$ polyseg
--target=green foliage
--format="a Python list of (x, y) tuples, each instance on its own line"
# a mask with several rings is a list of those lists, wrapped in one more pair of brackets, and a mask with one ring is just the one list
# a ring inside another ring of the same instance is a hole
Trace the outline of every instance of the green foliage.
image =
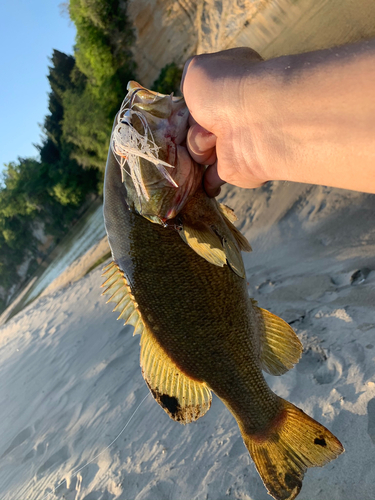
[(54, 197), (62, 204), (60, 205), (66, 206), (70, 204), (77, 206), (79, 203), (79, 194), (75, 191), (73, 186), (69, 187), (65, 186), (61, 183), (57, 183), (59, 184), (54, 185), (52, 189)]
[[(56, 240), (62, 237), (77, 216), (77, 211), (91, 193), (100, 193), (113, 119), (126, 93), (127, 82), (134, 78), (135, 66), (130, 48), (135, 38), (132, 29), (126, 18), (126, 2), (122, 0), (70, 0), (69, 11), (77, 30), (74, 58), (54, 49), (48, 76), (51, 89), (49, 96), (49, 111), (44, 121), (44, 138), (39, 148), (41, 160), (22, 158), (5, 166), (0, 192), (0, 285), (8, 290), (17, 280), (17, 269), (25, 260), (33, 256), (29, 269), (35, 270), (36, 258), (40, 253), (40, 245), (34, 234), (36, 226), (43, 225), (45, 233), (55, 236)], [(6, 304), (0, 300), (0, 311)]]
[(116, 72), (115, 63), (108, 41), (102, 30), (86, 22), (81, 28), (78, 40), (79, 48), (76, 53), (77, 64), (80, 69), (88, 78), (93, 87), (97, 90), (110, 81)]
[[(132, 73), (134, 69), (130, 48), (134, 40), (134, 33), (126, 17), (126, 2), (118, 0), (70, 0), (70, 15), (77, 28), (76, 51), (76, 57), (79, 68), (86, 76), (94, 79), (94, 84), (99, 85), (102, 80), (109, 76), (116, 74), (121, 67)], [(105, 64), (103, 68), (99, 67), (101, 63)], [(111, 67), (108, 66), (111, 60)], [(97, 58), (92, 56), (97, 54)]]
[(105, 166), (108, 151), (109, 139), (112, 125), (103, 108), (97, 105), (95, 99), (87, 87), (81, 94), (74, 91), (66, 91), (64, 98), (64, 104), (65, 114), (62, 126), (64, 140), (74, 146), (72, 149), (72, 157), (82, 166), (86, 168), (93, 166), (103, 170)]
[[(62, 126), (64, 118), (64, 96), (69, 90), (82, 88), (82, 80), (74, 73), (75, 65), (74, 58), (54, 50), (49, 75), (51, 90), (49, 97), (49, 114), (45, 119), (44, 126), (45, 138), (40, 148), (40, 161), (28, 158), (19, 158), (17, 162), (12, 162), (5, 166), (0, 191), (0, 285), (7, 289), (19, 280), (17, 269), (30, 255), (39, 256), (38, 241), (34, 235), (35, 223), (42, 223), (46, 233), (54, 236), (57, 240), (66, 232), (78, 209), (86, 199), (89, 192), (97, 192), (97, 184), (101, 177), (98, 170), (93, 168), (85, 169), (72, 158), (73, 145), (64, 140)], [(77, 77), (73, 81), (72, 74)]]
[(176, 95), (181, 95), (180, 90), (180, 84), (182, 76), (183, 69), (178, 66), (174, 63), (171, 63), (163, 67), (158, 78), (154, 83), (151, 90), (164, 94), (171, 94), (172, 92)]
[(54, 49), (51, 60), (52, 66), (49, 67), (49, 72), (48, 79), (51, 87), (51, 91), (49, 95), (49, 112), (51, 113), (46, 116), (44, 124), (44, 130), (47, 138), (41, 149), (41, 157), (42, 161), (55, 161), (58, 155), (56, 151), (59, 147), (62, 133), (61, 125), (64, 115), (63, 97), (66, 91), (76, 87), (71, 76), (75, 67), (75, 59), (72, 57)]
[[(30, 223), (38, 210), (37, 204), (28, 191), (23, 187), (30, 185), (32, 172), (37, 162), (34, 160), (25, 160), (24, 162), (14, 163), (10, 163), (7, 167), (3, 176), (3, 186), (0, 193), (0, 282), (2, 286), (6, 288), (12, 285), (16, 278), (16, 272), (17, 266), (21, 264), (29, 249), (35, 249), (35, 241)], [(23, 177), (25, 179), (24, 186), (22, 181)]]
[(74, 144), (72, 154), (79, 164), (85, 167), (92, 166), (104, 170), (114, 115), (117, 111), (126, 93), (127, 82), (134, 77), (135, 67), (130, 49), (134, 39), (133, 31), (126, 18), (126, 4), (117, 0), (70, 0), (70, 15), (76, 26), (77, 32), (75, 52), (76, 62), (76, 68), (86, 79), (85, 86), (69, 89), (64, 95), (64, 108), (63, 133), (66, 141)]

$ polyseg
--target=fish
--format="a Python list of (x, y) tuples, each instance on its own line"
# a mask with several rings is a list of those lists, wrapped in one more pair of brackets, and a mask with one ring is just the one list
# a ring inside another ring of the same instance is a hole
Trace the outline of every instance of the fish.
[[(188, 111), (182, 97), (166, 96), (149, 91), (136, 82), (130, 82), (124, 103), (115, 119), (106, 168), (104, 186), (104, 219), (113, 260), (103, 270), (105, 294), (124, 323), (134, 326), (134, 335), (140, 334), (140, 365), (144, 379), (154, 398), (172, 420), (186, 425), (204, 416), (211, 406), (212, 392), (218, 396), (235, 418), (245, 445), (269, 494), (277, 500), (295, 499), (301, 489), (306, 468), (326, 465), (344, 451), (342, 444), (330, 431), (291, 403), (276, 395), (267, 384), (262, 371), (278, 376), (293, 368), (302, 354), (302, 345), (290, 325), (280, 318), (259, 306), (256, 301), (248, 296), (246, 277), (241, 251), (251, 251), (250, 244), (234, 225), (235, 217), (233, 210), (206, 196), (202, 186), (203, 167), (195, 164), (186, 152), (186, 135), (188, 127)], [(142, 155), (137, 157), (134, 138), (138, 135), (137, 139)]]

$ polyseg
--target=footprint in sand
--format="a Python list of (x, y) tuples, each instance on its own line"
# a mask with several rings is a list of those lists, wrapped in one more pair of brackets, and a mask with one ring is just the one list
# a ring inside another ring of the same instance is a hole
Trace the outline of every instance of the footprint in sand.
[(121, 355), (113, 359), (109, 362), (105, 368), (107, 371), (110, 370), (114, 369), (116, 370), (119, 368), (126, 366), (127, 362), (129, 358), (128, 354), (124, 354), (126, 355)]
[(305, 374), (312, 374), (316, 382), (320, 385), (329, 384), (337, 381), (341, 377), (343, 369), (342, 364), (332, 353), (328, 354), (319, 346), (312, 346), (305, 351), (300, 361), (296, 367), (298, 372)]
[(22, 461), (22, 463), (24, 463), (33, 458), (35, 454), (35, 449), (33, 449), (28, 453), (26, 454)]
[(239, 459), (237, 458), (243, 454), (243, 442), (242, 438), (238, 438), (233, 444), (230, 449), (228, 453), (229, 458), (233, 459), (234, 458)]
[(77, 496), (77, 492), (79, 491), (80, 487), (80, 482), (78, 485), (77, 477), (71, 477), (68, 473), (68, 475), (58, 480), (54, 485), (54, 493), (55, 497), (60, 498), (66, 500), (76, 500)]
[(45, 446), (44, 442), (40, 442), (40, 444), (39, 442), (36, 448), (36, 452), (37, 456), (39, 456), (43, 454), (45, 450), (46, 447)]
[(365, 282), (367, 278), (371, 271), (370, 269), (365, 267), (365, 268), (360, 269), (353, 273), (350, 278), (350, 284), (356, 286), (354, 285), (359, 285)]
[(257, 288), (258, 293), (262, 294), (266, 294), (271, 293), (274, 291), (275, 287), (275, 283), (269, 280), (267, 280), (259, 285)]
[(28, 427), (22, 431), (14, 438), (9, 446), (4, 452), (1, 457), (2, 458), (9, 454), (12, 451), (17, 447), (23, 443), (28, 439), (30, 438), (33, 432), (31, 427)]
[(23, 463), (31, 459), (35, 456), (37, 456), (37, 457), (43, 454), (45, 450), (45, 444), (43, 443), (38, 443), (38, 445), (25, 455), (22, 462)]
[(322, 385), (327, 384), (335, 383), (341, 377), (342, 373), (342, 366), (340, 362), (335, 357), (329, 356), (326, 362), (321, 365), (314, 375), (314, 378), (318, 384)]
[(56, 464), (61, 464), (68, 460), (70, 457), (69, 451), (67, 446), (65, 446), (56, 452), (49, 458), (47, 460), (37, 471), (37, 475), (41, 474)]

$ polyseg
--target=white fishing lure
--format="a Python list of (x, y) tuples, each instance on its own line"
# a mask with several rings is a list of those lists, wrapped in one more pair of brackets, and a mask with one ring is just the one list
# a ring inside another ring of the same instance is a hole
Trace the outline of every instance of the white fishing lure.
[[(141, 171), (140, 158), (143, 158), (154, 164), (158, 171), (175, 187), (179, 187), (168, 172), (165, 167), (175, 168), (174, 166), (159, 159), (158, 154), (159, 148), (155, 142), (152, 132), (148, 124), (146, 119), (141, 112), (133, 109), (135, 96), (138, 91), (146, 89), (140, 88), (136, 88), (128, 93), (123, 102), (117, 117), (117, 122), (113, 129), (111, 139), (111, 148), (121, 168), (123, 182), (124, 180), (124, 173), (130, 175), (134, 184), (139, 199), (143, 196), (148, 202), (149, 196), (143, 180)], [(143, 134), (138, 132), (133, 126), (132, 122), (133, 116), (137, 116), (143, 127)], [(125, 170), (128, 163), (129, 171)], [(154, 97), (159, 97), (156, 93)]]

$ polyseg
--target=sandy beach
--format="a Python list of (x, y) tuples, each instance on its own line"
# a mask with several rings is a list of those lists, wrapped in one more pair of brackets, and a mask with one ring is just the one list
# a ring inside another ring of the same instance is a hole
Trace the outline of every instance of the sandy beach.
[[(172, 422), (148, 393), (139, 365), (139, 337), (132, 337), (132, 327), (122, 325), (100, 295), (101, 269), (97, 268), (75, 283), (46, 293), (0, 328), (0, 390), (2, 431), (0, 437), (0, 500), (39, 500), (43, 499), (88, 500), (222, 500), (226, 499), (265, 500), (269, 497), (244, 446), (235, 420), (216, 396), (206, 416), (187, 426)], [(266, 377), (272, 389), (324, 424), (342, 441), (347, 452), (324, 468), (308, 469), (299, 498), (303, 500), (373, 500), (375, 488), (375, 235), (374, 221), (375, 196), (302, 184), (271, 183), (253, 192), (225, 186), (220, 200), (234, 208), (239, 218), (237, 225), (251, 243), (254, 252), (244, 255), (249, 293), (263, 307), (282, 317), (292, 325), (305, 347), (299, 365), (282, 377)], [(122, 429), (145, 396), (145, 401), (115, 443), (106, 449)]]
[[(266, 490), (245, 447), (234, 418), (215, 394), (208, 414), (186, 427), (171, 420), (153, 399), (143, 379), (139, 363), (139, 336), (133, 337), (133, 328), (122, 324), (101, 295), (101, 265), (90, 271), (94, 264), (109, 252), (105, 238), (59, 276), (37, 299), (0, 327), (0, 500), (270, 500)], [(304, 184), (273, 182), (253, 191), (224, 186), (219, 200), (234, 209), (238, 217), (236, 225), (252, 244), (253, 252), (243, 255), (250, 295), (264, 308), (285, 319), (295, 330), (304, 347), (302, 358), (292, 370), (280, 377), (265, 376), (272, 390), (297, 406), (331, 430), (338, 437), (347, 451), (323, 468), (308, 469), (298, 500), (375, 500), (375, 195)], [(252, 46), (266, 59), (283, 54), (293, 54), (374, 37), (374, 1), (324, 0), (245, 2), (203, 2), (146, 1), (129, 1), (128, 15), (137, 37), (134, 46), (140, 83), (151, 86), (164, 66), (172, 62), (182, 65), (190, 54), (239, 46)]]

